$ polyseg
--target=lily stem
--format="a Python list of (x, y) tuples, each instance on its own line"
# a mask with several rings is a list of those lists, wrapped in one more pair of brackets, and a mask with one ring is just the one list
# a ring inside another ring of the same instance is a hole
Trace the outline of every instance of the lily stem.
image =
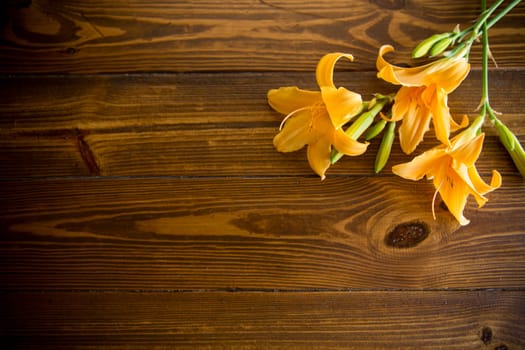
[[(477, 129), (480, 130), (484, 120), (487, 115), (496, 129), (503, 145), (506, 149), (511, 157), (516, 167), (523, 177), (525, 177), (525, 152), (521, 144), (515, 135), (504, 124), (497, 116), (490, 104), (488, 84), (488, 70), (489, 46), (488, 32), (489, 24), (485, 22), (482, 26), (482, 93), (480, 114), (477, 120)], [(511, 5), (519, 3), (521, 1), (513, 1), (509, 6), (496, 17), (494, 19), (498, 18), (494, 23), (505, 15), (498, 16), (503, 12), (507, 13), (512, 8)], [(485, 11), (486, 5), (486, 0), (481, 0), (482, 11)], [(508, 8), (509, 10), (505, 12)]]
[(502, 18), (516, 6), (522, 1), (520, 0), (514, 0), (504, 9), (494, 17), (490, 20), (487, 23), (487, 29), (489, 29)]
[(455, 40), (461, 42), (467, 35), (471, 34), (470, 38), (467, 41), (471, 43), (480, 35), (482, 35), (483, 29), (483, 25), (486, 24), (486, 29), (488, 30), (500, 20), (509, 12), (521, 2), (521, 0), (514, 0), (506, 6), (503, 10), (498, 13), (493, 17), (489, 19), (489, 18), (495, 11), (505, 0), (498, 0), (487, 9), (486, 6), (486, 1), (484, 6), (482, 6), (482, 12), (480, 16), (477, 20), (475, 24), (460, 32), (456, 34), (453, 38)]

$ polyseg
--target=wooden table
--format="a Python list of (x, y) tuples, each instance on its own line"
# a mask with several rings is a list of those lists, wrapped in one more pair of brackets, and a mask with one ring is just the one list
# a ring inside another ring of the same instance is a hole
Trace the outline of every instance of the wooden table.
[[(312, 174), (303, 151), (287, 154), (277, 153), (271, 144), (282, 117), (267, 106), (266, 91), (291, 84), (315, 90), (314, 66), (323, 54), (337, 50), (354, 54), (356, 61), (337, 64), (336, 81), (369, 98), (375, 91), (393, 92), (396, 88), (375, 79), (375, 60), (380, 44), (394, 44), (397, 60), (403, 61), (417, 42), (434, 33), (450, 30), (458, 23), (466, 27), (479, 11), (475, 1), (313, 1), (224, 0), (214, 1), (137, 0), (93, 1), (10, 0), (0, 4), (2, 30), (0, 46), (0, 159), (1, 163), (0, 326), (1, 349), (118, 349), (122, 348), (195, 349), (525, 349), (525, 185), (490, 126), (478, 168), (486, 180), (494, 168), (503, 174), (503, 187), (488, 195), (489, 203), (479, 210), (471, 197), (465, 212), (472, 224), (461, 228), (441, 204), (434, 221), (430, 208), (434, 189), (430, 181), (411, 182), (392, 175), (391, 165), (410, 160), (395, 146), (390, 162), (380, 176), (372, 171), (377, 141), (364, 156), (342, 160), (331, 168), (325, 181)], [(525, 47), (523, 43), (525, 8), (523, 3), (491, 30), (491, 47), (500, 68), (490, 71), (492, 105), (524, 143), (525, 139)], [(472, 53), (473, 68), (465, 83), (448, 99), (453, 114), (474, 116), (480, 97), (480, 47)], [(404, 224), (429, 226), (428, 236), (392, 243), (390, 233)], [(430, 135), (422, 148), (434, 145)]]

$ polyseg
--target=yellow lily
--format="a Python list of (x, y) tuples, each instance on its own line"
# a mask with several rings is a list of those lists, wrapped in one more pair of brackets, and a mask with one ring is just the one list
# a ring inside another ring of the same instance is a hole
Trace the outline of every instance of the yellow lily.
[(344, 133), (342, 126), (361, 111), (362, 105), (361, 95), (341, 87), (337, 88), (333, 82), (333, 72), (335, 64), (340, 58), (344, 57), (352, 61), (353, 57), (349, 54), (337, 53), (332, 53), (324, 56), (317, 65), (316, 76), (320, 91), (312, 91), (300, 89), (296, 86), (284, 87), (268, 91), (268, 101), (271, 107), (286, 116), (282, 122), (280, 132), (274, 137), (273, 144), (279, 152), (290, 152), (298, 150), (307, 145), (307, 158), (312, 169), (324, 180), (325, 172), (329, 168), (332, 145), (340, 152), (352, 156), (359, 155), (365, 152), (368, 144), (358, 142)]
[(501, 175), (494, 169), (490, 185), (486, 184), (481, 178), (474, 164), (478, 158), (482, 148), (485, 133), (476, 134), (477, 128), (472, 127), (452, 138), (450, 146), (440, 145), (416, 157), (410, 162), (397, 165), (392, 168), (393, 173), (410, 180), (418, 180), (425, 176), (428, 180), (432, 179), (436, 190), (432, 205), (432, 211), (435, 218), (435, 200), (438, 192), (448, 209), (461, 225), (467, 225), (470, 221), (464, 217), (463, 212), (469, 195), (473, 195), (477, 202), (479, 207), (483, 206), (487, 201), (485, 194), (501, 186)]
[(464, 116), (461, 124), (457, 124), (453, 119), (450, 113), (447, 102), (448, 94), (455, 90), (466, 77), (470, 70), (470, 66), (465, 58), (460, 55), (453, 57), (446, 57), (423, 66), (408, 68), (395, 66), (387, 62), (383, 57), (387, 53), (395, 50), (389, 45), (384, 45), (380, 49), (376, 64), (378, 71), (378, 77), (393, 84), (402, 86), (396, 95), (392, 111), (392, 121), (404, 120), (399, 129), (400, 142), (402, 150), (409, 155), (423, 139), (424, 134), (428, 131), (431, 119), (433, 122), (436, 138), (446, 145), (450, 146), (449, 136), (451, 132), (468, 125), (468, 118)]

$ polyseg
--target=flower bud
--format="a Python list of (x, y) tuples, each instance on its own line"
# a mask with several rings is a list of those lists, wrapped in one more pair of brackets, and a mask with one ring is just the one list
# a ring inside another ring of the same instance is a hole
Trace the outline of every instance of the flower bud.
[(452, 42), (452, 38), (444, 38), (434, 44), (429, 51), (430, 57), (434, 57), (437, 56), (442, 53), (450, 46)]
[(384, 134), (376, 156), (374, 169), (377, 174), (383, 169), (387, 162), (389, 158), (395, 134), (395, 128), (396, 122), (388, 122), (388, 125)]
[(522, 146), (516, 136), (502, 123), (497, 119), (494, 124), (499, 136), (500, 140), (510, 155), (515, 165), (519, 171), (521, 175), (525, 177), (525, 152)]
[(376, 137), (385, 128), (387, 121), (384, 119), (382, 119), (368, 129), (364, 137), (366, 141), (368, 141)]
[(419, 43), (413, 51), (412, 53), (412, 57), (415, 58), (420, 58), (426, 55), (436, 42), (437, 42), (445, 38), (449, 37), (450, 33), (442, 33), (440, 34), (435, 34), (426, 39)]

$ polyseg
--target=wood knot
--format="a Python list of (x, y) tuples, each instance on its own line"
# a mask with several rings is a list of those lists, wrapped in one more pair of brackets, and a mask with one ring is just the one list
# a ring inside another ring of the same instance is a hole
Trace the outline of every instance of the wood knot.
[(430, 232), (430, 228), (426, 223), (418, 221), (413, 222), (402, 223), (398, 225), (386, 235), (385, 240), (385, 244), (392, 247), (399, 248), (409, 248), (417, 246), (420, 243), (427, 238)]
[(486, 345), (490, 343), (492, 339), (492, 331), (490, 327), (484, 327), (481, 331), (481, 341)]
[(73, 55), (77, 53), (78, 51), (78, 50), (72, 47), (69, 47), (65, 49), (64, 52), (69, 55)]

